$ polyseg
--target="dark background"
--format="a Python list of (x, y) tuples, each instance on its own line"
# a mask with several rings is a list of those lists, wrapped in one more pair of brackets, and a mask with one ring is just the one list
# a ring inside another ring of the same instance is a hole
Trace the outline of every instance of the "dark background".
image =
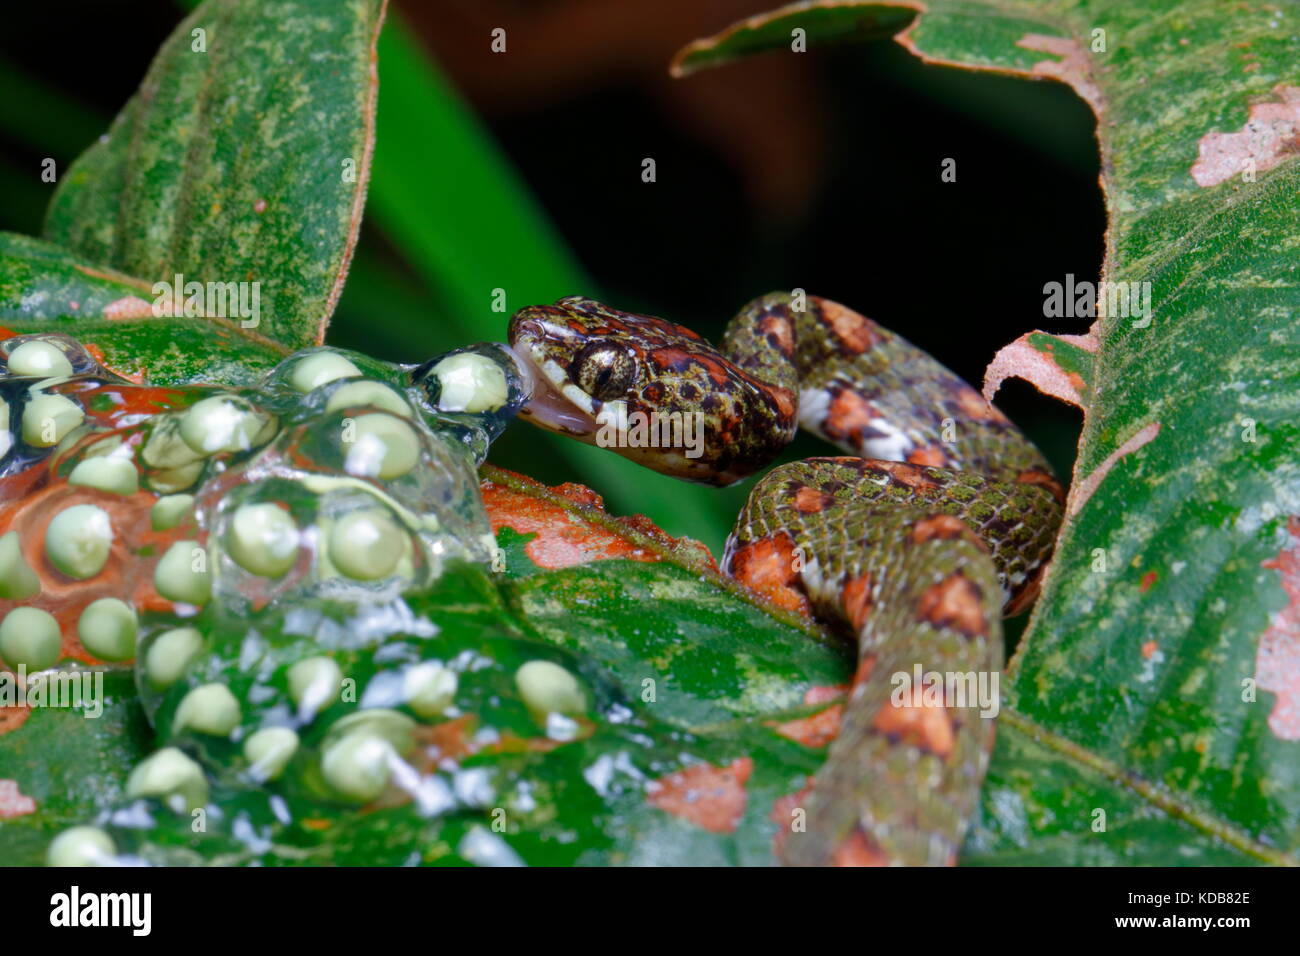
[[(976, 384), (996, 349), (1031, 328), (1083, 333), (1086, 322), (1043, 319), (1043, 283), (1066, 277), (1095, 278), (1100, 270), (1104, 224), (1092, 116), (1085, 104), (1059, 84), (925, 66), (891, 40), (794, 56), (772, 54), (677, 81), (667, 77), (667, 62), (678, 46), (774, 4), (741, 0), (553, 0), (542, 2), (415, 0), (396, 4), (426, 49), (481, 120), (607, 300), (619, 307), (662, 314), (715, 337), (738, 306), (763, 292), (796, 286), (841, 301), (905, 335)], [(6, 5), (0, 59), (0, 229), (36, 234), (52, 187), (39, 181), (41, 158), (54, 155), (64, 169), (131, 96), (158, 46), (183, 15), (171, 0), (82, 0)], [(1078, 413), (1011, 381), (998, 400), (1067, 475), (1079, 425)], [(512, 428), (493, 451), (492, 460), (550, 482), (578, 479), (561, 458), (539, 455), (533, 431)], [(423, 359), (403, 340), (377, 338), (345, 293), (330, 341), (408, 363)], [(421, 294), (400, 249), (369, 223), (361, 248), (383, 258)], [(507, 28), (512, 55), (491, 56), (484, 38), (493, 25)], [(641, 182), (641, 159), (656, 159), (657, 183)], [(956, 183), (940, 180), (943, 159), (956, 159)], [(691, 532), (661, 514), (654, 516), (676, 533)], [(791, 455), (821, 450), (810, 442), (796, 446)]]

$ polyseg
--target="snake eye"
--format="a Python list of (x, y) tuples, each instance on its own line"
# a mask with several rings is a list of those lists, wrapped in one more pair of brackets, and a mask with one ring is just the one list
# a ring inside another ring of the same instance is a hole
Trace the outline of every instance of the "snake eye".
[(611, 400), (624, 394), (632, 384), (636, 371), (635, 361), (625, 349), (610, 344), (597, 342), (587, 346), (579, 353), (574, 362), (571, 377), (585, 393), (601, 401)]

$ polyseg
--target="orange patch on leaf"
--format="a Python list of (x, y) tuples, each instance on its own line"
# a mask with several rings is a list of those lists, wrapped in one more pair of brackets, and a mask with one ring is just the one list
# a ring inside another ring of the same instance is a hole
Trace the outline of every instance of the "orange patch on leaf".
[(93, 343), (82, 343), (87, 352), (92, 356), (99, 365), (138, 385), (143, 385), (145, 380), (145, 371), (130, 372), (110, 366), (101, 348)]
[(784, 531), (774, 535), (749, 542), (737, 549), (731, 556), (730, 572), (734, 579), (762, 595), (778, 607), (806, 614), (811, 613), (806, 595), (793, 586), (799, 575), (795, 568), (795, 546), (792, 538)]
[(32, 709), (27, 706), (17, 706), (9, 707), (0, 707), (0, 735), (16, 730), (24, 724), (30, 715)]
[(147, 318), (153, 316), (153, 308), (152, 304), (136, 296), (127, 296), (104, 305), (103, 314), (104, 318), (111, 320), (120, 320), (138, 318)]
[(807, 706), (813, 706), (833, 700), (847, 693), (850, 689), (849, 685), (820, 685), (812, 687), (805, 693), (803, 703)]
[(969, 636), (984, 634), (988, 630), (982, 600), (982, 596), (976, 585), (958, 571), (924, 591), (918, 603), (918, 615), (938, 627), (951, 627)]
[(816, 714), (779, 723), (774, 722), (769, 725), (780, 735), (807, 747), (817, 749), (829, 745), (839, 733), (843, 712), (843, 705), (836, 704)]
[(1282, 585), (1289, 603), (1274, 615), (1269, 626), (1261, 636), (1256, 657), (1256, 680), (1258, 687), (1274, 694), (1276, 699), (1268, 720), (1269, 727), (1278, 738), (1286, 740), (1300, 740), (1300, 516), (1291, 516), (1288, 521), (1289, 545), (1281, 550), (1277, 557), (1263, 562), (1262, 567), (1280, 571)]
[[(1086, 407), (1085, 397), (1086, 383), (1077, 372), (1064, 370), (1058, 364), (1051, 347), (1030, 341), (1032, 333), (1027, 333), (998, 351), (985, 370), (982, 395), (990, 403), (1003, 382), (1008, 378), (1017, 377), (1031, 384), (1040, 392), (1057, 398), (1082, 409)], [(1060, 334), (1053, 337), (1063, 344), (1074, 346), (1089, 352), (1095, 352), (1098, 344), (1091, 334), (1081, 335)]]
[(1148, 444), (1158, 435), (1162, 427), (1160, 423), (1152, 422), (1146, 425), (1119, 446), (1085, 477), (1076, 481), (1072, 485), (1066, 508), (1068, 516), (1072, 516), (1078, 513), (1107, 476), (1113, 467), (1122, 459)]
[(1149, 571), (1141, 577), (1139, 584), (1139, 589), (1140, 593), (1147, 593), (1158, 579), (1158, 573), (1155, 571)]
[(16, 781), (8, 779), (0, 779), (0, 820), (31, 814), (36, 811), (36, 804), (33, 799), (22, 794)]
[(733, 833), (744, 814), (747, 796), (745, 787), (753, 769), (753, 759), (747, 757), (737, 759), (724, 768), (702, 763), (649, 783), (647, 801), (657, 808), (713, 833)]
[[(193, 533), (192, 527), (181, 526), (161, 532), (152, 530), (150, 511), (157, 498), (144, 490), (129, 496), (113, 495), (59, 481), (0, 506), (0, 534), (16, 530), (25, 560), (41, 579), (41, 592), (33, 598), (17, 601), (0, 599), (0, 617), (21, 604), (45, 610), (56, 618), (62, 631), (62, 656), (86, 663), (100, 662), (86, 651), (77, 635), (77, 623), (84, 608), (98, 598), (113, 597), (127, 600), (140, 610), (170, 611), (174, 605), (157, 593), (153, 583), (153, 569), (168, 545)], [(46, 559), (43, 545), (49, 522), (68, 506), (90, 502), (107, 512), (114, 532), (109, 557), (103, 569), (89, 580), (76, 580), (59, 573)], [(152, 550), (154, 557), (140, 558), (135, 552), (146, 547)]]
[[(87, 388), (77, 393), (78, 398), (86, 409), (86, 415), (89, 420), (110, 428), (122, 427), (122, 420), (137, 416), (157, 414), (161, 411), (176, 407), (184, 396), (179, 390), (161, 387), (140, 387), (124, 388), (117, 385), (103, 385)], [(93, 441), (103, 436), (95, 435)]]
[(579, 483), (565, 482), (555, 486), (551, 490), (578, 504), (604, 511), (603, 497), (592, 489)]
[(812, 785), (808, 784), (795, 793), (784, 796), (774, 801), (769, 819), (778, 826), (773, 838), (773, 853), (780, 859), (785, 843), (792, 830), (796, 812), (805, 806), (808, 797), (812, 790)]
[[(525, 552), (538, 567), (555, 569), (620, 558), (649, 562), (660, 561), (660, 555), (637, 544), (617, 531), (595, 521), (587, 522), (558, 503), (486, 480), (481, 483), (483, 499), (494, 533), (507, 526), (518, 533), (536, 535), (525, 546)], [(688, 551), (691, 558), (715, 566), (705, 545), (687, 538), (672, 538), (642, 515), (616, 519), (617, 524), (654, 540), (668, 550)], [(607, 519), (600, 496), (582, 485), (566, 483), (550, 490), (595, 513), (593, 519)], [(514, 479), (543, 491), (546, 487), (523, 476), (511, 475)]]
[(460, 717), (429, 726), (419, 728), (417, 734), (419, 741), (426, 747), (436, 751), (436, 755), (430, 752), (429, 757), (459, 759), (471, 755), (478, 750), (471, 737), (476, 721), (474, 715), (467, 714)]
[(1089, 52), (1077, 41), (1071, 38), (1038, 34), (1028, 34), (1017, 41), (1017, 46), (1036, 52), (1044, 52), (1061, 58), (1057, 60), (1043, 60), (1033, 64), (1032, 71), (1035, 75), (1051, 77), (1068, 84), (1087, 102), (1099, 118), (1103, 115), (1105, 103), (1101, 91), (1093, 77)]
[[(821, 748), (833, 741), (839, 732), (844, 708), (843, 703), (837, 702), (818, 713), (784, 722), (768, 722), (778, 734), (810, 748)], [(848, 686), (814, 686), (804, 694), (804, 705), (813, 706), (831, 701), (836, 701), (848, 691)]]
[(1273, 91), (1275, 100), (1251, 105), (1245, 126), (1238, 132), (1210, 132), (1201, 138), (1198, 145), (1198, 157), (1189, 173), (1200, 187), (1215, 186), (1248, 171), (1260, 172), (1273, 168), (1300, 151), (1300, 87), (1279, 85)]

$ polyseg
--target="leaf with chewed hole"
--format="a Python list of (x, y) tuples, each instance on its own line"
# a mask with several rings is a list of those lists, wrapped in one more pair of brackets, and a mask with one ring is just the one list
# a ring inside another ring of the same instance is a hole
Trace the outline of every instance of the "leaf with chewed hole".
[(1056, 335), (1040, 332), (1031, 332), (998, 351), (986, 370), (983, 391), (984, 398), (991, 402), (1002, 383), (1008, 378), (1017, 377), (1029, 382), (1041, 392), (1085, 410), (1091, 399), (1095, 340), (1086, 335)]

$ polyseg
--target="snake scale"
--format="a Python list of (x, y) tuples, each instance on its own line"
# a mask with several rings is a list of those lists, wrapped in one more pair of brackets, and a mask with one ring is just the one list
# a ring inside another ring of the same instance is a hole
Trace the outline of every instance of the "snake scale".
[[(974, 701), (947, 690), (941, 700), (894, 699), (894, 675), (935, 672), (946, 675), (998, 673), (1002, 665), (1002, 617), (1032, 603), (1062, 516), (1063, 492), (1044, 458), (1010, 421), (961, 379), (909, 342), (841, 304), (795, 292), (770, 294), (750, 302), (731, 322), (718, 349), (690, 330), (659, 318), (623, 312), (582, 296), (522, 309), (510, 321), (509, 342), (533, 390), (520, 415), (545, 428), (605, 446), (667, 475), (718, 485), (732, 484), (771, 462), (801, 426), (838, 446), (847, 456), (811, 458), (777, 467), (755, 484), (727, 542), (722, 569), (780, 604), (809, 611), (856, 637), (859, 662), (838, 736), (804, 800), (807, 830), (781, 842), (784, 864), (953, 864), (985, 773), (994, 725)], [(624, 423), (652, 421), (692, 416), (703, 425), (698, 449), (634, 440)]]

